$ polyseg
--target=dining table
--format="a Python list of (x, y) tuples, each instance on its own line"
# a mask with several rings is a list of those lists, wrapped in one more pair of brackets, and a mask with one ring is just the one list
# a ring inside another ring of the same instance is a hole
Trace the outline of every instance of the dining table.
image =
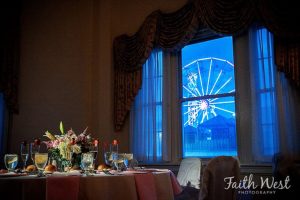
[(93, 174), (87, 175), (77, 172), (56, 172), (40, 177), (36, 175), (16, 174), (0, 174), (0, 199), (16, 199), (29, 200), (82, 200), (171, 200), (182, 192), (182, 189), (173, 172), (167, 169), (152, 169), (129, 170), (127, 171), (107, 173), (99, 172)]

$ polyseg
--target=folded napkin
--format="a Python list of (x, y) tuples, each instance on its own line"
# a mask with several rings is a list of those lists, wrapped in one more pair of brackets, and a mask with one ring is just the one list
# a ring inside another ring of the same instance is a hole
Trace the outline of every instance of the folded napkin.
[(154, 175), (151, 173), (140, 173), (138, 174), (134, 174), (135, 181), (136, 185), (137, 192), (138, 194), (139, 200), (157, 200), (157, 195), (155, 186), (155, 182)]
[(61, 176), (59, 177), (55, 176), (53, 177), (51, 176), (46, 178), (46, 199), (49, 200), (67, 200), (65, 199), (72, 200), (78, 200), (79, 188), (79, 181), (80, 177), (78, 176)]

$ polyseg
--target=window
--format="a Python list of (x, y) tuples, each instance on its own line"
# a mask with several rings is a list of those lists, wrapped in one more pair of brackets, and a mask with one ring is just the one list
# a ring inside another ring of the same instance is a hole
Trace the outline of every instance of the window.
[(192, 157), (196, 156), (203, 157), (211, 157), (221, 155), (230, 155), (237, 156), (236, 133), (235, 106), (235, 88), (234, 75), (233, 52), (232, 37), (225, 37), (217, 39), (185, 46), (182, 50), (181, 88), (182, 92), (181, 105), (182, 115), (181, 119), (182, 123), (182, 135), (183, 157)]
[[(210, 158), (221, 155), (239, 156), (241, 163), (253, 164), (259, 162), (269, 162), (271, 157), (279, 150), (279, 132), (285, 132), (278, 129), (283, 129), (283, 125), (279, 123), (290, 118), (280, 118), (278, 106), (276, 82), (276, 72), (273, 60), (273, 46), (271, 34), (264, 28), (255, 28), (245, 35), (234, 37), (234, 43), (232, 37), (224, 37), (188, 45), (182, 48), (181, 54), (170, 54), (156, 50), (152, 52), (143, 67), (143, 83), (131, 110), (131, 149), (138, 161), (144, 164), (167, 162), (176, 165), (181, 158), (192, 157)], [(238, 54), (234, 60), (233, 46)]]

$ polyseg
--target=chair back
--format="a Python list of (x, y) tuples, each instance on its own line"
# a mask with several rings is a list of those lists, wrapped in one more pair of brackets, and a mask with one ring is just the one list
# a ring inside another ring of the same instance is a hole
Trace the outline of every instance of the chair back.
[(234, 177), (232, 181), (239, 183), (239, 176), (240, 174), (239, 163), (237, 159), (233, 157), (229, 156), (219, 156), (210, 160), (204, 170), (203, 173), (200, 192), (199, 195), (199, 200), (229, 200), (236, 199), (237, 191), (236, 189), (227, 189), (228, 185), (228, 181), (225, 182), (224, 178), (229, 177)]
[(186, 158), (181, 161), (179, 169), (177, 176), (177, 179), (181, 186), (188, 186), (193, 187), (197, 189), (200, 189), (200, 183), (201, 165), (201, 159), (199, 158)]

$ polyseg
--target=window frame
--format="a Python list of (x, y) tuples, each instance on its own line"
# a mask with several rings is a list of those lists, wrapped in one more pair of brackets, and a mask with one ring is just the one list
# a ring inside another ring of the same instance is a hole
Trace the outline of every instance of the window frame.
[[(182, 103), (190, 101), (206, 99), (219, 97), (233, 97), (234, 99), (234, 105), (236, 109), (237, 105), (236, 86), (237, 83), (236, 80), (236, 72), (235, 68), (236, 64), (234, 64), (234, 82), (235, 90), (234, 92), (217, 94), (215, 95), (206, 95), (194, 97), (183, 98), (183, 91), (182, 70), (182, 49), (181, 49), (178, 54), (179, 59), (178, 60), (178, 66), (177, 73), (178, 81), (178, 85), (177, 85), (179, 93), (176, 101), (178, 102), (179, 107), (177, 108), (179, 113), (178, 117), (178, 121), (180, 125), (180, 130), (179, 135), (181, 146), (180, 150), (181, 152), (181, 159), (183, 159), (184, 152), (183, 145), (183, 140), (182, 111)], [(226, 35), (217, 34), (213, 34), (211, 35), (201, 36), (204, 38), (193, 39), (190, 43), (186, 44), (183, 48), (186, 46), (205, 42), (226, 37), (228, 36)], [(236, 123), (235, 129), (236, 135), (236, 141), (237, 146), (236, 148), (237, 156), (239, 155), (238, 142), (238, 132), (237, 125), (238, 121), (236, 117), (235, 121)], [(234, 36), (232, 36), (233, 56), (234, 63), (235, 63), (235, 59)], [(212, 158), (213, 157), (206, 157), (196, 156), (204, 160), (208, 160)], [(235, 113), (237, 117), (237, 109), (236, 110), (235, 108)]]

